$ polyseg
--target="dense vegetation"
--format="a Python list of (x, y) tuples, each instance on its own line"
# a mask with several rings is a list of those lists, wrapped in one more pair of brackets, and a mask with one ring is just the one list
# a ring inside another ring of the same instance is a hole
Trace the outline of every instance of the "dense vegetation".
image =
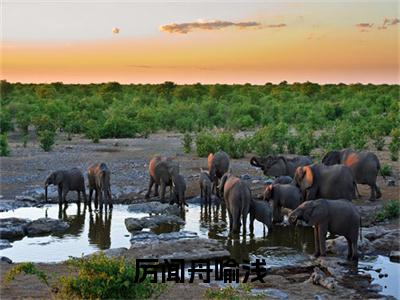
[[(208, 141), (216, 135), (207, 132), (215, 127), (229, 131), (221, 137), (224, 141), (214, 141), (213, 149), (220, 148), (222, 143), (233, 142), (233, 156), (240, 157), (244, 151), (252, 151), (264, 154), (269, 152), (308, 153), (314, 148), (319, 147), (327, 150), (348, 147), (363, 149), (369, 141), (377, 149), (382, 149), (385, 145), (385, 136), (393, 136), (389, 148), (393, 154), (391, 159), (397, 159), (400, 145), (399, 118), (399, 85), (343, 85), (321, 85), (310, 83), (252, 85), (248, 84), (242, 85), (177, 85), (172, 82), (154, 85), (122, 85), (116, 82), (84, 85), (79, 84), (67, 85), (61, 83), (43, 84), (12, 84), (2, 80), (1, 85), (1, 116), (0, 129), (3, 134), (16, 129), (22, 132), (23, 142), (30, 126), (34, 126), (43, 149), (49, 151), (59, 128), (68, 134), (82, 133), (95, 142), (102, 138), (114, 137), (118, 138), (144, 136), (162, 129), (170, 131), (175, 130), (182, 132), (201, 132), (196, 138), (197, 147), (204, 148), (202, 141)], [(230, 132), (259, 129), (251, 140), (236, 139), (232, 141)], [(209, 149), (196, 149), (200, 156)], [(185, 146), (190, 145), (188, 138)]]

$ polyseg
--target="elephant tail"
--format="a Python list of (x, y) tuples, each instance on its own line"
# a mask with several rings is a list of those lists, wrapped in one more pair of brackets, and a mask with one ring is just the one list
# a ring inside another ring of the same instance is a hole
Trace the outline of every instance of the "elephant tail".
[(360, 216), (360, 220), (359, 223), (360, 221), (359, 231), (360, 237), (360, 241), (362, 241), (362, 220)]

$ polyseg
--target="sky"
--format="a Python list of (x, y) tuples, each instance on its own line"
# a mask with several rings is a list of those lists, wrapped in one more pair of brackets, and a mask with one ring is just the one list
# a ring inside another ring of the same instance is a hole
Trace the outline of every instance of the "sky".
[(119, 0), (1, 0), (1, 38), (0, 53), (1, 65), (0, 78), (13, 82), (34, 82), (92, 83), (115, 81), (123, 83), (158, 83), (170, 80), (180, 84), (191, 83), (242, 83), (263, 84), (267, 82), (302, 82), (309, 81), (321, 83), (399, 83), (399, 2), (386, 0), (354, 1), (313, 0), (303, 1), (229, 1), (225, 0), (213, 1), (171, 1), (167, 0), (149, 1)]

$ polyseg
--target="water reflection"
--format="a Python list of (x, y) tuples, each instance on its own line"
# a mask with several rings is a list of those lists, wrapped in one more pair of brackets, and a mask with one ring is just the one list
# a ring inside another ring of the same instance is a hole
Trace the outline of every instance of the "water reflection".
[(96, 244), (99, 248), (103, 250), (105, 249), (109, 249), (111, 244), (111, 229), (112, 213), (112, 209), (103, 211), (102, 210), (97, 213), (89, 212), (89, 231), (88, 236), (90, 244)]
[(85, 221), (86, 207), (87, 207), (85, 204), (83, 211), (81, 209), (81, 205), (77, 205), (77, 207), (76, 214), (70, 214), (65, 206), (64, 207), (60, 205), (59, 207), (58, 214), (58, 218), (68, 223), (70, 226), (63, 234), (67, 234), (76, 236), (80, 235), (83, 232), (84, 228)]

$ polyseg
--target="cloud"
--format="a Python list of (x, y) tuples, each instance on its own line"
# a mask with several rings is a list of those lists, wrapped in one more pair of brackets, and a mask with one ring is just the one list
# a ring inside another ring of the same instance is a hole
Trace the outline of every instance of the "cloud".
[(368, 28), (372, 28), (374, 24), (372, 23), (359, 23), (355, 25), (357, 28), (365, 28), (363, 29)]
[(398, 18), (384, 18), (383, 23), (382, 25), (377, 28), (380, 30), (384, 30), (388, 28), (388, 26), (392, 26), (396, 25), (400, 23), (400, 19)]
[(120, 29), (116, 27), (112, 28), (112, 33), (114, 34), (118, 34), (120, 31)]
[(273, 28), (280, 28), (288, 26), (286, 25), (288, 24), (281, 23), (279, 24), (273, 24), (267, 25), (264, 27)]
[[(248, 22), (235, 22), (215, 20), (216, 21), (201, 21), (176, 24), (178, 23), (173, 23), (160, 26), (160, 31), (169, 33), (173, 33), (186, 34), (195, 30), (219, 30), (223, 28), (232, 27), (239, 29), (256, 28), (261, 28), (261, 24), (257, 22), (252, 21)], [(277, 24), (280, 25), (282, 24)]]

